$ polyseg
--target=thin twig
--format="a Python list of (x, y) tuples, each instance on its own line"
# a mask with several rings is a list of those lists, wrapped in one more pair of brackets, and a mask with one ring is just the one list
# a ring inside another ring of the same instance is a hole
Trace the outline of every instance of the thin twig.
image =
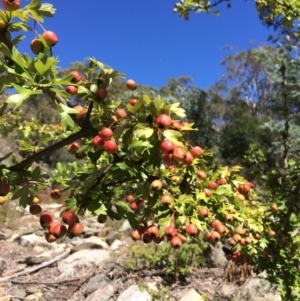
[(22, 271), (9, 276), (0, 278), (0, 282), (5, 282), (10, 279), (18, 277), (24, 275), (29, 274), (41, 269), (50, 265), (63, 258), (69, 254), (71, 249), (67, 249), (66, 251), (53, 259), (50, 260), (34, 267), (25, 269)]
[(12, 280), (11, 282), (14, 284), (33, 284), (50, 285), (55, 285), (63, 283), (73, 282), (81, 280), (86, 280), (95, 275), (96, 272), (98, 273), (99, 272), (100, 274), (100, 271), (93, 271), (92, 273), (89, 273), (92, 268), (84, 275), (72, 278), (70, 278), (54, 281), (41, 281), (37, 280), (33, 281), (30, 280), (26, 281)]

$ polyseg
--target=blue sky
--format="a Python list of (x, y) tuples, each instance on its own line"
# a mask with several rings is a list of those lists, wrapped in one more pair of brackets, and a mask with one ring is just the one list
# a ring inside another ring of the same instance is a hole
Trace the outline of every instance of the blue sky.
[[(222, 3), (220, 17), (202, 14), (192, 15), (188, 22), (172, 12), (175, 0), (157, 0), (147, 1), (143, 0), (109, 1), (100, 0), (68, 1), (49, 0), (57, 9), (57, 14), (51, 19), (47, 19), (44, 25), (46, 29), (55, 31), (59, 38), (59, 42), (53, 49), (54, 55), (59, 57), (61, 67), (67, 67), (71, 62), (80, 61), (87, 57), (93, 57), (126, 74), (126, 78), (133, 78), (139, 83), (160, 87), (166, 83), (169, 77), (189, 76), (193, 77), (196, 84), (202, 88), (207, 88), (218, 80), (223, 71), (219, 64), (226, 52), (222, 50), (223, 46), (229, 45), (236, 46), (240, 49), (248, 49), (256, 46), (249, 42), (255, 40), (258, 44), (266, 42), (271, 31), (266, 29), (260, 22), (255, 11), (254, 1), (232, 0), (232, 8), (228, 9)], [(29, 42), (24, 42), (20, 49), (29, 53), (29, 43), (34, 33), (28, 32)]]

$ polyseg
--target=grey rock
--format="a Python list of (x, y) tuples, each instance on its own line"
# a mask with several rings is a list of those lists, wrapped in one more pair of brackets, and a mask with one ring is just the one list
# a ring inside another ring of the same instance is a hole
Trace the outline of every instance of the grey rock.
[(232, 283), (223, 283), (221, 287), (218, 290), (219, 296), (223, 297), (224, 298), (228, 298), (232, 296), (236, 290), (236, 288), (234, 284)]
[(83, 238), (88, 238), (92, 236), (94, 236), (98, 234), (98, 230), (96, 229), (87, 228), (85, 227), (83, 232), (82, 235)]
[(85, 294), (86, 296), (89, 295), (94, 292), (98, 289), (101, 289), (108, 284), (109, 281), (107, 277), (103, 274), (100, 274), (95, 276), (90, 279), (85, 290)]
[(123, 232), (131, 230), (132, 228), (128, 220), (124, 220), (124, 221), (119, 230), (121, 232)]
[(117, 239), (116, 240), (115, 239), (111, 245), (110, 244), (111, 250), (112, 250), (114, 251), (119, 249), (123, 244), (123, 242), (121, 240)]
[(121, 237), (120, 233), (116, 232), (113, 232), (109, 233), (105, 239), (107, 244), (110, 245), (117, 239), (119, 240)]
[(110, 298), (112, 297), (115, 291), (114, 292), (114, 287), (110, 284), (109, 284), (104, 287), (99, 289), (90, 295), (86, 300), (87, 301), (107, 301), (111, 300)]
[(12, 287), (10, 291), (9, 290), (9, 294), (15, 298), (23, 299), (26, 295), (26, 291), (24, 289), (15, 287)]
[(85, 250), (81, 250), (72, 254), (66, 258), (61, 260), (58, 264), (58, 268), (61, 273), (61, 275), (57, 278), (62, 279), (68, 277), (73, 276), (77, 273), (75, 268), (79, 267), (102, 266), (105, 261), (109, 260), (110, 256), (110, 255), (109, 251), (105, 250), (91, 249), (93, 250), (86, 249)]
[(264, 272), (252, 278), (249, 278), (238, 290), (235, 294), (234, 297), (236, 301), (280, 301), (282, 300), (280, 296), (276, 292), (275, 287), (266, 279), (267, 275), (266, 272)]
[(108, 244), (102, 239), (100, 237), (94, 236), (90, 236), (92, 237), (84, 238), (79, 238), (78, 240), (74, 241), (74, 244), (77, 246), (83, 243), (90, 243), (94, 245), (98, 245), (99, 247), (97, 248), (107, 249), (109, 248)]
[(25, 296), (27, 297), (22, 300), (26, 301), (40, 301), (40, 297), (42, 297), (37, 294), (31, 294), (27, 296)]
[[(12, 300), (10, 296), (3, 296), (5, 297), (0, 297), (0, 301), (12, 301), (13, 299)], [(20, 301), (20, 299), (16, 299), (14, 300)]]
[(225, 254), (222, 248), (223, 246), (221, 242), (219, 242), (214, 245), (216, 246), (209, 244), (208, 248), (203, 251), (203, 254), (208, 264), (213, 267), (223, 268), (227, 266), (228, 265), (228, 261), (225, 256)]
[(89, 242), (85, 242), (74, 246), (71, 250), (70, 253), (72, 254), (79, 251), (87, 249), (102, 249), (104, 248), (100, 245)]
[(145, 290), (141, 291), (137, 285), (131, 285), (131, 286), (121, 293), (117, 300), (118, 301), (151, 301), (152, 299), (149, 293)]
[(49, 258), (45, 257), (43, 257), (29, 256), (25, 258), (18, 261), (18, 263), (24, 263), (28, 266), (30, 266), (40, 264), (45, 261), (49, 260)]
[(7, 262), (2, 258), (0, 258), (0, 275), (2, 275), (7, 266)]
[(34, 294), (40, 291), (41, 290), (37, 287), (33, 286), (28, 286), (27, 288), (26, 286), (26, 290), (27, 294)]
[(13, 234), (13, 230), (9, 229), (1, 229), (0, 232), (0, 240), (6, 240), (10, 238)]
[(203, 301), (205, 300), (201, 297), (200, 293), (199, 295), (195, 289), (191, 289), (185, 293), (179, 300), (180, 301)]
[(47, 242), (44, 237), (37, 236), (36, 234), (32, 233), (33, 234), (23, 235), (20, 239), (20, 244), (21, 246), (25, 246), (32, 247), (37, 245), (40, 246), (52, 248), (55, 248), (56, 243), (52, 243), (52, 244)]

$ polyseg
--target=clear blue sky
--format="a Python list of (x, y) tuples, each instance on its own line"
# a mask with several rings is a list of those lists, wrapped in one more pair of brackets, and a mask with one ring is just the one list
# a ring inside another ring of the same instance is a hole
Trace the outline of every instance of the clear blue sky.
[[(204, 89), (216, 82), (222, 73), (222, 69), (219, 64), (226, 52), (221, 49), (226, 45), (236, 46), (240, 49), (246, 49), (254, 47), (249, 41), (255, 40), (259, 43), (266, 42), (268, 35), (272, 32), (262, 26), (255, 11), (254, 1), (232, 0), (232, 8), (228, 9), (222, 4), (220, 17), (202, 14), (192, 15), (188, 22), (172, 12), (174, 0), (121, 0), (117, 1), (89, 0), (82, 1), (50, 0), (58, 10), (53, 19), (46, 19), (45, 25), (46, 29), (55, 31), (59, 38), (59, 42), (53, 49), (54, 55), (59, 57), (61, 67), (67, 67), (71, 62), (80, 61), (87, 57), (93, 57), (126, 74), (127, 78), (133, 78), (139, 83), (160, 87), (166, 83), (169, 77), (189, 76), (193, 77), (196, 84)], [(20, 48), (23, 51), (30, 52), (29, 43), (25, 42)], [(28, 33), (29, 38), (33, 39), (33, 33)]]

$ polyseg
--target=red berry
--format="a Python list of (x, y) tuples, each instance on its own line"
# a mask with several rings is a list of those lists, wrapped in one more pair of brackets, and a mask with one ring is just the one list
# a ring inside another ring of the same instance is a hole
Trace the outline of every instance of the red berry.
[(108, 154), (112, 154), (114, 153), (118, 150), (118, 146), (116, 142), (112, 140), (107, 140), (109, 141), (105, 141), (104, 144), (103, 148), (105, 152), (106, 151)]
[(69, 226), (68, 233), (75, 237), (80, 236), (83, 232), (84, 228), (82, 224), (77, 222), (75, 223), (74, 224)]
[(171, 246), (174, 248), (180, 248), (182, 244), (182, 241), (179, 237), (175, 236), (177, 237), (173, 237), (170, 241)]
[(197, 146), (193, 147), (191, 150), (191, 154), (192, 154), (194, 158), (196, 158), (200, 157), (203, 153), (203, 149), (201, 147)]
[(0, 181), (0, 196), (5, 196), (9, 193), (10, 189), (10, 187), (9, 183), (2, 181)]
[(51, 198), (57, 200), (61, 198), (62, 194), (62, 192), (58, 189), (52, 189), (50, 193)]
[(98, 89), (96, 93), (97, 97), (101, 100), (107, 99), (106, 98), (108, 94), (107, 90), (105, 89)]
[(68, 73), (71, 74), (73, 77), (71, 81), (73, 83), (79, 83), (77, 82), (81, 81), (82, 78), (79, 72), (75, 70), (73, 70)]
[(187, 225), (186, 226), (186, 233), (190, 235), (191, 236), (196, 236), (198, 233), (198, 228), (193, 224), (189, 224)]
[(135, 106), (137, 102), (137, 100), (135, 99), (130, 99), (129, 104), (133, 106)]
[(175, 227), (171, 226), (167, 226), (165, 229), (165, 234), (168, 240), (169, 240), (176, 236), (177, 235), (177, 231)]
[(79, 150), (80, 146), (81, 145), (77, 142), (72, 142), (72, 143), (68, 145), (67, 149), (69, 153), (74, 155)]
[(53, 214), (49, 212), (43, 212), (40, 217), (40, 223), (43, 228), (46, 228), (49, 224), (53, 222)]
[(128, 89), (132, 91), (136, 90), (137, 86), (136, 82), (134, 80), (130, 79), (128, 81), (127, 79), (126, 85)]
[(92, 141), (93, 145), (98, 149), (103, 149), (104, 143), (105, 141), (97, 135), (97, 136), (94, 137)]
[(172, 123), (172, 120), (170, 116), (165, 114), (162, 114), (158, 116), (156, 120), (157, 124), (158, 124), (159, 128), (164, 129), (166, 129), (170, 127)]
[(109, 128), (107, 127), (103, 127), (99, 132), (98, 134), (100, 138), (101, 137), (104, 141), (112, 140), (111, 139), (113, 135), (113, 131)]
[(175, 147), (173, 143), (174, 142), (168, 141), (170, 140), (166, 140), (162, 142), (160, 146), (160, 149), (163, 154), (165, 154), (172, 153)]
[(68, 225), (72, 225), (76, 223), (78, 219), (76, 214), (72, 211), (68, 210), (69, 211), (64, 212), (62, 216), (62, 219), (64, 223)]
[(42, 211), (42, 210), (41, 206), (37, 204), (34, 204), (30, 206), (29, 209), (30, 214), (35, 215), (37, 215), (41, 213)]
[(58, 41), (58, 37), (57, 36), (54, 32), (50, 31), (45, 31), (42, 35), (42, 36), (45, 40), (49, 47), (51, 47), (55, 45)]
[(126, 118), (127, 116), (127, 114), (125, 110), (123, 109), (117, 109), (115, 113), (115, 114), (118, 120), (119, 119)]

